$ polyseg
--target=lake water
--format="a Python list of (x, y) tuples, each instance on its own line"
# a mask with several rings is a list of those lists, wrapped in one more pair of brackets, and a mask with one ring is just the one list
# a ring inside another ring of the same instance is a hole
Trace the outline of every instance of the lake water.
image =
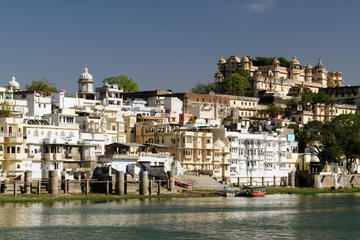
[(0, 204), (0, 239), (69, 239), (73, 240), (90, 239), (230, 239), (360, 239), (360, 194), (322, 194), (320, 195), (271, 195), (261, 198), (202, 198), (129, 200), (98, 202), (85, 201), (79, 202), (24, 204)]

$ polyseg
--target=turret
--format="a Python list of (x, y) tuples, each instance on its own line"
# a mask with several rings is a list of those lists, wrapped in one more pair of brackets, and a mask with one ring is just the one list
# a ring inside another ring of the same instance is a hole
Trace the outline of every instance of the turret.
[(308, 82), (312, 82), (312, 77), (313, 73), (312, 72), (312, 67), (308, 62), (305, 68), (305, 81)]
[(298, 77), (300, 73), (300, 63), (297, 59), (296, 56), (293, 56), (292, 60), (290, 62), (290, 69), (289, 73), (290, 75), (290, 79), (297, 80), (298, 80)]
[(280, 66), (280, 62), (279, 62), (278, 58), (275, 58), (273, 62), (273, 67), (274, 77), (276, 80), (279, 79)]
[(82, 98), (95, 100), (94, 86), (94, 82), (93, 77), (88, 71), (88, 69), (86, 65), (85, 64), (84, 71), (80, 76), (78, 82), (79, 89), (78, 92), (78, 97)]
[(251, 71), (250, 70), (250, 61), (247, 55), (244, 55), (241, 60), (241, 64), (243, 69)]
[(327, 87), (327, 71), (325, 67), (325, 66), (322, 65), (322, 63), (321, 59), (319, 59), (318, 64), (314, 67), (313, 72), (313, 80), (314, 80), (319, 83), (325, 88)]

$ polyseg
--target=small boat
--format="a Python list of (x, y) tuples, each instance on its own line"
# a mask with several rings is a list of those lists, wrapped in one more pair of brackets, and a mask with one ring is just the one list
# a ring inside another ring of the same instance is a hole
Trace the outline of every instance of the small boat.
[(180, 179), (175, 179), (175, 185), (179, 186), (180, 187), (191, 189), (192, 189), (192, 183), (188, 183), (183, 181), (178, 180)]
[(267, 187), (259, 186), (250, 187), (252, 186), (245, 186), (240, 192), (236, 194), (236, 197), (260, 197), (265, 195), (267, 191), (266, 188)]

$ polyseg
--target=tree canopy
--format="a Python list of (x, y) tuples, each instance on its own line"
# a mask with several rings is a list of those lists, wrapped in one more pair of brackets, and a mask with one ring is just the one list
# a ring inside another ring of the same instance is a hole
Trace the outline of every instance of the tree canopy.
[(120, 76), (116, 76), (105, 78), (104, 81), (110, 84), (117, 84), (121, 87), (123, 88), (124, 92), (130, 92), (139, 91), (138, 85), (136, 81), (135, 83), (135, 80), (125, 75), (118, 75)]
[(191, 92), (194, 93), (203, 94), (207, 94), (212, 91), (215, 91), (215, 85), (214, 83), (210, 83), (206, 84), (198, 83), (195, 87), (191, 89)]
[(26, 89), (29, 91), (34, 91), (39, 92), (41, 91), (48, 94), (52, 93), (57, 91), (57, 89), (53, 83), (44, 77), (36, 81), (32, 81), (31, 85), (26, 85)]
[(229, 77), (226, 78), (222, 84), (223, 84), (223, 88), (225, 93), (229, 94), (238, 95), (243, 95), (249, 84), (250, 72), (240, 67), (239, 67), (231, 73)]
[(283, 108), (277, 105), (272, 103), (273, 104), (266, 105), (268, 106), (264, 109), (258, 111), (258, 113), (262, 114), (263, 115), (267, 115), (272, 118), (277, 116), (279, 113), (282, 116), (286, 115), (285, 114), (285, 108)]
[[(264, 57), (258, 56), (254, 58), (250, 58), (254, 66), (261, 66), (272, 65), (275, 58), (276, 57)], [(290, 65), (290, 63), (286, 58), (282, 57), (277, 57), (280, 63), (280, 66), (285, 67), (289, 67)]]
[(304, 151), (305, 147), (309, 147), (314, 154), (319, 158), (322, 168), (324, 167), (326, 163), (336, 163), (341, 164), (345, 163), (346, 169), (349, 173), (353, 173), (355, 161), (360, 158), (360, 115), (354, 114), (345, 114), (337, 117), (328, 122), (322, 123), (324, 122), (314, 121), (310, 122), (304, 126), (304, 128), (295, 132), (297, 138), (299, 143), (299, 150)]

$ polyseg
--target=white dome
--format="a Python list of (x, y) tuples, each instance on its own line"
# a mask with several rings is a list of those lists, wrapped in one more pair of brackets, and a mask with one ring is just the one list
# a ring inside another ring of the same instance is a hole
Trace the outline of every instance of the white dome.
[(11, 80), (8, 84), (9, 86), (15, 89), (20, 89), (20, 86), (18, 82), (17, 82), (15, 77), (14, 74), (13, 74), (11, 78)]
[(85, 64), (84, 71), (80, 76), (80, 79), (89, 80), (93, 80), (93, 76), (89, 73), (88, 74), (88, 69), (86, 65)]

